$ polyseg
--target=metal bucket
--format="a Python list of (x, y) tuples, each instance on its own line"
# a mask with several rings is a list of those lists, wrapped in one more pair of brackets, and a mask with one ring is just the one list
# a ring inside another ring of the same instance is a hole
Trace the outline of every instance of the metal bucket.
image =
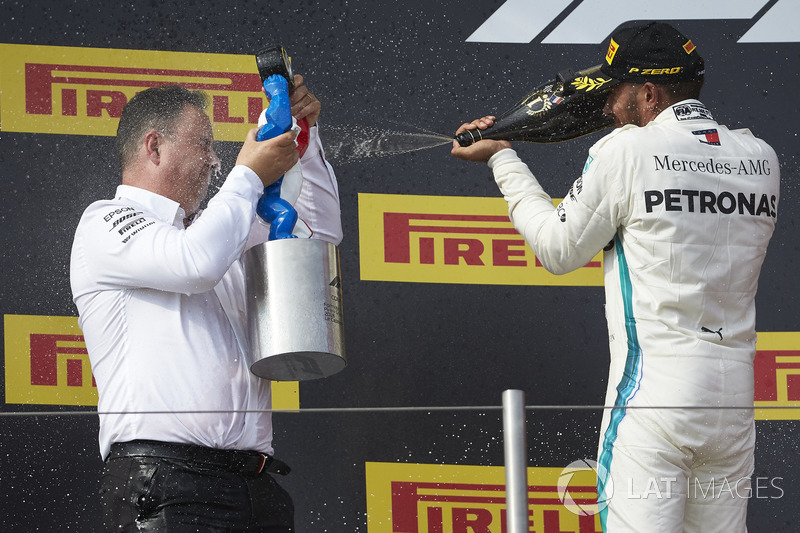
[(270, 241), (247, 250), (243, 260), (246, 274), (247, 294), (248, 338), (255, 359), (250, 368), (256, 376), (279, 381), (295, 381), (317, 379), (335, 374), (345, 367), (342, 302), (339, 255), (336, 245), (318, 240), (297, 238)]

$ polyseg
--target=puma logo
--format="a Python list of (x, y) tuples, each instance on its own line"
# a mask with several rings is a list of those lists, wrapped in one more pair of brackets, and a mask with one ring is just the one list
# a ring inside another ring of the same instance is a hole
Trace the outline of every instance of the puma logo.
[(706, 327), (701, 327), (701, 331), (709, 333), (714, 333), (718, 335), (719, 335), (720, 342), (722, 339), (723, 341), (723, 336), (720, 331), (724, 328), (719, 328), (719, 329), (715, 331), (710, 329)]

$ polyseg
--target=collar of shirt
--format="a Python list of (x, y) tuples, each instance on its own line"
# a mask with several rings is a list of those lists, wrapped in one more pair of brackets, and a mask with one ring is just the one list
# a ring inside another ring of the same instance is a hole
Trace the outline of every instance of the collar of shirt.
[(141, 188), (127, 185), (118, 185), (116, 193), (116, 197), (131, 200), (144, 207), (159, 219), (180, 228), (184, 228), (185, 211), (181, 208), (179, 203), (166, 197)]
[(653, 119), (652, 123), (660, 123), (668, 121), (679, 121), (697, 119), (714, 120), (710, 112), (701, 101), (694, 99), (687, 99), (676, 103), (668, 107), (660, 113)]

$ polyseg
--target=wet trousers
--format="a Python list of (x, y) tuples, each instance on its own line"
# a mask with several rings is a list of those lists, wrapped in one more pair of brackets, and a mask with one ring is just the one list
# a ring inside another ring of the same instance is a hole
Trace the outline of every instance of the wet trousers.
[(100, 486), (100, 497), (105, 531), (124, 532), (180, 533), (199, 532), (263, 532), (286, 533), (294, 532), (293, 518), (294, 510), (290, 495), (280, 486), (263, 464), (259, 465), (262, 456), (248, 452), (235, 452), (188, 446), (136, 441), (135, 453), (131, 453), (127, 443), (112, 446), (112, 451), (107, 460)]

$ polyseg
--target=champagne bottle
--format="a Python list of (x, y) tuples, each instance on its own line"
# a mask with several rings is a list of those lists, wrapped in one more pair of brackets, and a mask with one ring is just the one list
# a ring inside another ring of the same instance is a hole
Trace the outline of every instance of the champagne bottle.
[(494, 125), (484, 130), (474, 129), (458, 134), (455, 138), (462, 147), (466, 147), (482, 139), (489, 139), (543, 143), (562, 142), (610, 127), (613, 123), (613, 118), (604, 114), (603, 109), (610, 89), (619, 82), (599, 73), (600, 64), (577, 72), (566, 70), (559, 73), (554, 81), (539, 87), (527, 95), (516, 105), (495, 119)]

